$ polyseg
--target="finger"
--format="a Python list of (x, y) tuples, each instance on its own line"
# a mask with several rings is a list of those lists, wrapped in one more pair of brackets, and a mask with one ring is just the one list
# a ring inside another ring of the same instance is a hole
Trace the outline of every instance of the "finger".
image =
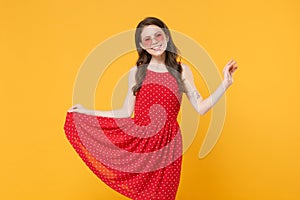
[(231, 64), (230, 62), (230, 65), (227, 66), (231, 67), (237, 65), (237, 64), (234, 60)]
[(229, 65), (230, 65), (234, 62), (236, 62), (232, 59), (226, 64)]
[(74, 107), (72, 107), (67, 110), (73, 110)]
[(238, 66), (236, 62), (234, 61), (230, 66), (230, 68), (234, 68)]
[(235, 59), (231, 58), (228, 63), (228, 64), (234, 61), (234, 60)]
[(238, 67), (236, 64), (235, 66), (233, 66), (230, 70), (231, 73), (235, 72)]
[(77, 106), (73, 106), (73, 107), (68, 110), (68, 111), (72, 111), (73, 112), (78, 110), (79, 108)]
[(237, 64), (233, 64), (235, 65), (231, 65), (229, 68), (229, 72), (230, 71), (237, 68)]
[(225, 73), (225, 71), (228, 71), (230, 65), (225, 65), (225, 67), (223, 69), (223, 73)]
[(234, 68), (231, 70), (230, 71), (231, 75), (232, 74), (236, 71), (237, 67), (235, 68)]
[(227, 64), (224, 68), (224, 70), (230, 69), (232, 66), (236, 65), (236, 61), (233, 60)]
[(230, 65), (226, 65), (223, 69), (223, 73), (228, 72), (230, 69)]
[(81, 107), (81, 104), (76, 104), (74, 107), (78, 108)]
[(227, 72), (229, 80), (232, 80), (232, 73), (231, 75), (230, 71)]

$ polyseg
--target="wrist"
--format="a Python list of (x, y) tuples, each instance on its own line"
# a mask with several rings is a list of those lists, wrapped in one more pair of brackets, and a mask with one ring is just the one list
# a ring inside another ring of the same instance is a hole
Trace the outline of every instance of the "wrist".
[(222, 81), (222, 85), (225, 91), (228, 89), (231, 84), (230, 84), (228, 80), (225, 79)]

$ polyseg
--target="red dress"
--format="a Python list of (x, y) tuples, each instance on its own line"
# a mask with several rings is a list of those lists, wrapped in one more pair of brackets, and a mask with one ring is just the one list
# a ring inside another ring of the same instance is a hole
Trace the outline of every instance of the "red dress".
[(177, 116), (181, 106), (182, 93), (178, 91), (178, 86), (175, 78), (168, 72), (156, 72), (147, 70), (145, 79), (139, 92), (137, 93), (134, 111), (134, 117), (124, 118), (116, 118), (96, 116), (72, 112), (67, 113), (64, 129), (68, 139), (76, 151), (88, 167), (104, 182), (109, 186), (118, 192), (132, 199), (139, 200), (154, 200), (158, 199), (171, 200), (175, 199), (180, 179), (182, 156), (182, 139), (179, 125), (177, 121)]

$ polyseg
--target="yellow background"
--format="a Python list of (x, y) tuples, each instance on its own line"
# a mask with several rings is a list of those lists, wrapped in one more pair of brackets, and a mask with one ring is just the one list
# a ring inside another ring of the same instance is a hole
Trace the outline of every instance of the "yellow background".
[[(120, 32), (134, 28), (140, 20), (148, 16), (155, 16), (162, 19), (171, 28), (184, 33), (193, 38), (206, 49), (221, 71), (228, 60), (233, 57), (238, 63), (239, 67), (234, 77), (234, 85), (226, 92), (227, 110), (226, 119), (221, 138), (211, 153), (202, 160), (198, 160), (198, 154), (206, 129), (200, 129), (194, 142), (184, 156), (181, 180), (177, 198), (181, 200), (199, 199), (212, 200), (233, 200), (300, 199), (300, 156), (298, 75), (300, 71), (299, 57), (296, 53), (300, 46), (299, 32), (300, 6), (297, 0), (267, 1), (214, 0), (158, 1), (59, 1), (55, 0), (43, 1), (1, 1), (0, 10), (1, 31), (0, 44), (1, 70), (0, 76), (1, 112), (0, 140), (1, 162), (0, 173), (1, 187), (0, 198), (29, 200), (44, 199), (80, 200), (84, 199), (95, 200), (126, 199), (105, 185), (84, 165), (68, 142), (63, 131), (63, 125), (67, 109), (71, 108), (73, 85), (78, 71), (82, 62), (94, 47), (109, 37)], [(103, 109), (109, 108), (113, 80), (107, 89), (97, 90), (97, 100), (102, 95), (96, 108)], [(134, 64), (136, 56), (131, 61), (115, 66), (127, 70)], [(204, 85), (199, 84), (201, 79), (196, 81), (203, 96), (208, 95)], [(210, 117), (210, 112), (199, 120), (208, 126)]]

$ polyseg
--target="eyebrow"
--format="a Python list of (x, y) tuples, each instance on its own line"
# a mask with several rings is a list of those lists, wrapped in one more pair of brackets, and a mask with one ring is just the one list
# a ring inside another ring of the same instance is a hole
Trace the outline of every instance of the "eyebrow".
[[(158, 31), (153, 34), (162, 33), (162, 31), (160, 30), (158, 30)], [(149, 35), (145, 35), (144, 38), (147, 37), (151, 36)]]

